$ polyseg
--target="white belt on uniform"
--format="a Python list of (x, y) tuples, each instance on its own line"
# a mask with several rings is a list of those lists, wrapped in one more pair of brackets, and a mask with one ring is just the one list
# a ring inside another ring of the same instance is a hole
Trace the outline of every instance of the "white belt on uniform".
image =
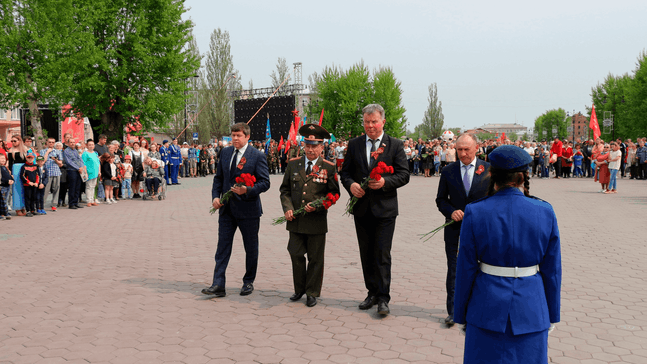
[(527, 277), (535, 275), (539, 270), (539, 266), (537, 265), (529, 267), (502, 267), (494, 266), (481, 262), (480, 267), (481, 271), (487, 274), (495, 276), (516, 278), (523, 277)]

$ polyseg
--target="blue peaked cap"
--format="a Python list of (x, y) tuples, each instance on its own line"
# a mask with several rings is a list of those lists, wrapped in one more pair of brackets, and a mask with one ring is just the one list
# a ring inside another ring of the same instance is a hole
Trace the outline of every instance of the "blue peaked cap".
[(505, 145), (495, 148), (489, 155), (489, 160), (492, 167), (496, 169), (505, 170), (511, 172), (527, 171), (528, 166), (533, 160), (531, 156), (524, 150), (516, 146), (510, 145)]

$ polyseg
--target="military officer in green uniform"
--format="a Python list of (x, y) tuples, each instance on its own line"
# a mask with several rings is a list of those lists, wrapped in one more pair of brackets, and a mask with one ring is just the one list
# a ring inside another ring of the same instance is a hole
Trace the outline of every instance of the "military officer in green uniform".
[[(305, 139), (305, 156), (292, 158), (288, 163), (280, 190), (280, 197), (283, 210), (288, 221), (286, 228), (289, 232), (288, 251), (291, 257), (293, 271), (294, 293), (289, 300), (296, 301), (306, 294), (306, 304), (309, 308), (315, 305), (320, 294), (323, 280), (324, 266), (325, 235), (327, 231), (327, 210), (323, 207), (312, 207), (310, 203), (331, 193), (335, 195), (340, 193), (338, 181), (334, 164), (321, 157), (324, 139), (330, 139), (330, 134), (322, 127), (315, 124), (308, 124), (300, 127), (299, 132)], [(304, 206), (307, 213), (294, 217), (294, 211)], [(306, 266), (306, 254), (308, 261)]]

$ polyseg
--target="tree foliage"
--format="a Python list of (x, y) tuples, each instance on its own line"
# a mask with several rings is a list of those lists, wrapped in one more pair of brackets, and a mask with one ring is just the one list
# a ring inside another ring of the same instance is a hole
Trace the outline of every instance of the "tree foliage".
[[(1, 0), (0, 5), (0, 25), (2, 32), (0, 39), (0, 51), (3, 55), (0, 59), (0, 71), (4, 77), (0, 78), (0, 107), (13, 108), (16, 104), (28, 107), (32, 130), (39, 148), (43, 146), (44, 137), (37, 104), (48, 103), (52, 109), (58, 109), (72, 97), (73, 73), (79, 59), (87, 56), (84, 44), (89, 38), (74, 22), (85, 20), (87, 15), (78, 11), (83, 2), (74, 0), (61, 0), (41, 1), (33, 0), (17, 1)], [(77, 9), (75, 18), (69, 16), (68, 12)]]
[(436, 83), (432, 83), (428, 88), (429, 92), (428, 99), (429, 105), (423, 116), (422, 131), (427, 138), (437, 138), (443, 133), (444, 117), (442, 110), (442, 101), (439, 102)]
[(320, 75), (315, 73), (309, 78), (313, 95), (313, 101), (308, 104), (308, 115), (318, 115), (324, 108), (323, 126), (338, 138), (347, 139), (364, 133), (362, 108), (368, 104), (377, 103), (384, 107), (386, 120), (385, 133), (395, 137), (399, 137), (405, 134), (406, 119), (404, 115), (406, 110), (402, 105), (401, 97), (402, 93), (401, 84), (396, 78), (391, 68), (381, 67), (371, 73), (362, 61), (345, 70), (338, 66), (326, 66)]
[(186, 10), (182, 1), (170, 0), (146, 0), (134, 2), (127, 0), (94, 0), (81, 9), (76, 9), (80, 13), (90, 14), (83, 23), (79, 24), (91, 38), (87, 56), (77, 60), (78, 66), (73, 78), (76, 95), (73, 101), (74, 111), (82, 113), (90, 118), (101, 119), (103, 132), (115, 136), (123, 134), (123, 126), (138, 119), (145, 130), (155, 125), (166, 125), (176, 113), (184, 108), (188, 80), (194, 76), (199, 66), (199, 59), (187, 49), (186, 44), (190, 39), (191, 21), (182, 20), (181, 16)]
[[(553, 139), (557, 136), (561, 139), (566, 138), (568, 134), (567, 130), (567, 126), (570, 125), (570, 117), (567, 118), (566, 111), (561, 108), (549, 110), (544, 113), (535, 119), (534, 130), (537, 134), (539, 139)], [(557, 132), (552, 132), (554, 128)], [(543, 131), (547, 133), (544, 135)]]
[[(603, 81), (592, 88), (591, 97), (596, 109), (596, 113), (603, 139), (608, 141), (614, 136), (621, 139), (645, 137), (647, 128), (647, 91), (647, 51), (643, 50), (637, 58), (636, 67), (631, 74), (627, 73), (619, 76), (608, 74)], [(613, 114), (614, 128), (605, 128), (603, 124), (605, 116), (605, 111)], [(590, 116), (591, 108), (587, 106), (587, 110)]]
[[(270, 76), (272, 81), (272, 88), (275, 89), (279, 87), (282, 84), (289, 72), (289, 68), (287, 62), (285, 58), (279, 57), (277, 63), (276, 70), (272, 71)], [(286, 94), (280, 90), (276, 94), (278, 97)], [(284, 86), (290, 82), (288, 81)]]

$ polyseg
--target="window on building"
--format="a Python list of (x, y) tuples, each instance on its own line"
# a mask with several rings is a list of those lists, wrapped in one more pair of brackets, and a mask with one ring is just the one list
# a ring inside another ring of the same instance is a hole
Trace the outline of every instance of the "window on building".
[(0, 119), (4, 120), (5, 118), (6, 120), (6, 111), (4, 109), (0, 109)]
[(19, 120), (19, 110), (16, 108), (11, 110), (11, 120)]

